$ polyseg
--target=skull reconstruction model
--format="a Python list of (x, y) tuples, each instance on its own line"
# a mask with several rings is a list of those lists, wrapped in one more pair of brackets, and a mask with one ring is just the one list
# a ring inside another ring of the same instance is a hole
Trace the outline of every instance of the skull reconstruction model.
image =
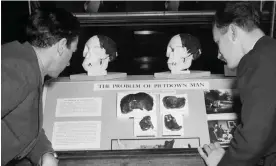
[(83, 55), (85, 58), (82, 65), (85, 70), (87, 71), (89, 77), (90, 76), (98, 76), (107, 75), (107, 71), (106, 70), (108, 66), (108, 63), (114, 60), (117, 56), (117, 49), (116, 44), (113, 40), (106, 36), (100, 35), (95, 35), (88, 40), (85, 45), (84, 52), (83, 50)]
[(167, 51), (166, 55), (168, 58), (168, 62), (167, 60), (168, 67), (171, 71), (172, 74), (190, 73), (189, 68), (191, 65), (193, 60), (197, 59), (201, 54), (201, 46), (199, 40), (195, 37), (189, 34), (179, 34), (172, 37), (167, 47)]

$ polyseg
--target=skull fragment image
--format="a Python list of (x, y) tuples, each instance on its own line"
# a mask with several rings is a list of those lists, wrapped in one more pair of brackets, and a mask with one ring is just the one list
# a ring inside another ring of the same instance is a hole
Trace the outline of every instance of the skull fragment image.
[(191, 65), (193, 60), (195, 60), (200, 57), (201, 53), (201, 46), (199, 40), (195, 37), (189, 34), (187, 34), (181, 33), (183, 34), (179, 34), (172, 37), (167, 47), (166, 57), (167, 55), (168, 59), (168, 62), (167, 60), (168, 67), (171, 71), (172, 74), (177, 74), (189, 71), (190, 70), (188, 70)]
[(181, 129), (183, 127), (178, 124), (177, 123), (176, 119), (170, 114), (168, 114), (164, 116), (164, 123), (166, 128), (172, 131), (177, 131)]
[(126, 114), (133, 111), (135, 109), (151, 111), (153, 107), (153, 98), (149, 94), (142, 92), (138, 92), (140, 93), (133, 94), (129, 94), (125, 96), (121, 99), (120, 105), (121, 111), (122, 114)]
[(110, 38), (106, 36), (100, 35), (96, 35), (94, 36), (93, 36), (86, 42), (83, 53), (83, 57), (85, 57), (85, 58), (82, 65), (85, 70), (87, 72), (89, 76), (94, 76), (107, 75), (107, 71), (108, 63), (114, 61), (117, 56), (118, 56), (117, 51), (116, 43)]
[(186, 100), (185, 97), (168, 96), (165, 96), (162, 101), (165, 108), (170, 109), (179, 109), (184, 107), (185, 105)]
[(144, 131), (151, 129), (155, 128), (154, 127), (152, 123), (151, 118), (150, 116), (144, 116), (146, 117), (142, 117), (144, 118), (139, 122), (140, 128)]

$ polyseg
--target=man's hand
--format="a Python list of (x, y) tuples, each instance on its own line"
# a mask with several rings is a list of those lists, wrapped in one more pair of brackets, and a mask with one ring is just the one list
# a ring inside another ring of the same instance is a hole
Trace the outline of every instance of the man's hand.
[[(217, 165), (223, 156), (225, 152), (225, 151), (220, 145), (217, 141), (216, 143), (212, 143), (208, 145), (204, 145), (203, 147), (205, 151), (205, 153), (199, 146), (198, 151), (201, 156), (205, 161), (208, 166), (217, 166)], [(206, 154), (207, 152), (207, 156)]]
[(52, 153), (47, 153), (43, 155), (42, 160), (41, 166), (58, 166), (58, 161), (54, 156)]

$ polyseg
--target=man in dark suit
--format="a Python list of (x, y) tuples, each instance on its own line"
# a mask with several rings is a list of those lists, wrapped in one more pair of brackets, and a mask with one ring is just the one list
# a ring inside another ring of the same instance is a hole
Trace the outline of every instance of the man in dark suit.
[(64, 69), (68, 65), (71, 58), (72, 54), (76, 49), (78, 41), (79, 29), (80, 29), (79, 22), (71, 13), (61, 9), (50, 9), (46, 10), (36, 10), (29, 18), (27, 26), (27, 33), (28, 41), (22, 44), (17, 41), (5, 44), (1, 46), (1, 98), (1, 165), (22, 165), (21, 161), (31, 160), (32, 165), (53, 166), (57, 166), (58, 161), (55, 157), (55, 154), (50, 141), (48, 140), (42, 127), (43, 112), (42, 109), (42, 88), (45, 76), (57, 77)]
[(264, 166), (276, 166), (276, 40), (265, 35), (260, 28), (260, 13), (251, 2), (230, 2), (216, 12), (213, 28), (213, 37), (218, 46), (219, 50), (218, 58), (226, 62), (229, 68), (237, 68), (237, 83), (240, 94), (242, 104), (241, 117), (241, 122), (236, 129), (227, 151), (222, 148), (219, 143), (212, 143), (203, 147), (205, 152), (200, 148), (198, 150), (208, 166), (251, 166), (256, 165), (261, 158), (264, 158)]

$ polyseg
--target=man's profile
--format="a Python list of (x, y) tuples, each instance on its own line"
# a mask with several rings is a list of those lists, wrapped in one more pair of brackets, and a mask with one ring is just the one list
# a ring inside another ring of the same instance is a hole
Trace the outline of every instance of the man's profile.
[(2, 82), (1, 87), (1, 151), (1, 165), (22, 165), (22, 162), (29, 160), (31, 165), (52, 166), (57, 166), (57, 160), (53, 149), (51, 143), (46, 136), (42, 126), (43, 115), (42, 104), (42, 88), (45, 76), (56, 77), (68, 66), (72, 55), (77, 49), (78, 38), (80, 26), (77, 18), (70, 13), (62, 9), (52, 8), (50, 9), (36, 10), (30, 16), (28, 20), (26, 31), (28, 39), (25, 43), (21, 43), (14, 41), (1, 46), (1, 78)]
[(218, 58), (227, 63), (228, 68), (237, 68), (237, 84), (242, 104), (241, 117), (241, 122), (236, 128), (228, 149), (226, 151), (221, 147), (219, 143), (213, 143), (203, 146), (206, 155), (200, 147), (199, 152), (205, 161), (207, 165), (212, 166), (216, 165), (221, 166), (247, 166), (256, 165), (261, 158), (265, 158), (264, 166), (276, 166), (276, 90), (276, 40), (265, 35), (260, 28), (261, 13), (252, 2), (230, 2), (216, 12), (213, 27), (213, 37), (218, 46)]

